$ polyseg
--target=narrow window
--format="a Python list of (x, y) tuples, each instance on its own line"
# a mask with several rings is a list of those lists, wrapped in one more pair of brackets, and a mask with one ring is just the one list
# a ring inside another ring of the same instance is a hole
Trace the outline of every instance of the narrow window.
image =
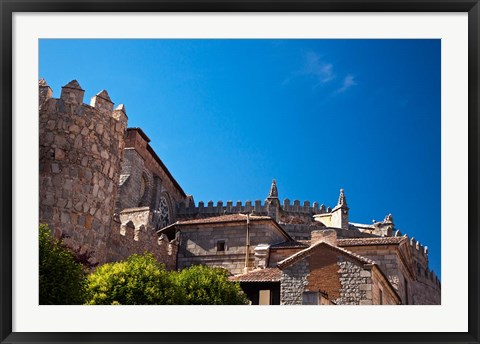
[(382, 305), (383, 305), (383, 292), (381, 288), (379, 291), (379, 304)]
[(223, 240), (218, 240), (216, 244), (217, 252), (221, 252), (225, 251), (225, 241)]

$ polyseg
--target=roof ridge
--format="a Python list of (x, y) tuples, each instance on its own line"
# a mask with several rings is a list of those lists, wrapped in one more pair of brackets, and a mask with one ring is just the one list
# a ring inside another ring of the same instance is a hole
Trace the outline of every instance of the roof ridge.
[(329, 243), (324, 241), (320, 241), (316, 243), (298, 252), (297, 252), (281, 261), (277, 263), (277, 267), (281, 268), (286, 266), (301, 258), (307, 254), (307, 253), (312, 252), (317, 246), (324, 245), (335, 250), (339, 251), (351, 256), (364, 263), (368, 264), (372, 264), (376, 265), (376, 262), (370, 259), (357, 254), (345, 249)]

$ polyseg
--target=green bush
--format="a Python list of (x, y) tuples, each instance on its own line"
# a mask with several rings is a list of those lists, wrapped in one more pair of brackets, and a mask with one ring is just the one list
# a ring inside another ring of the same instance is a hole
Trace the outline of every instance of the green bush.
[(85, 295), (86, 280), (84, 272), (81, 264), (75, 262), (75, 255), (65, 247), (62, 242), (52, 237), (51, 232), (48, 226), (44, 224), (40, 224), (39, 229), (39, 300), (41, 305), (54, 305), (83, 304)]
[(232, 304), (246, 304), (248, 300), (238, 284), (228, 281), (228, 274), (226, 270), (219, 268), (210, 268), (203, 266), (194, 266), (179, 272), (175, 271), (170, 272), (149, 253), (142, 255), (134, 254), (125, 261), (105, 264), (99, 267), (87, 277), (88, 282), (86, 303), (94, 305), (180, 305), (184, 304), (199, 305)]
[(183, 270), (177, 273), (177, 283), (179, 287), (185, 294), (185, 304), (198, 305), (219, 305), (223, 304), (234, 305), (247, 304), (248, 300), (238, 283), (233, 283), (228, 280), (228, 271), (222, 268), (213, 268), (200, 265), (196, 265)]
[(134, 254), (125, 261), (105, 264), (97, 268), (93, 273), (88, 276), (87, 304), (104, 305), (118, 304), (127, 305), (151, 305), (174, 304), (181, 304), (183, 298), (182, 294), (175, 285), (172, 274), (166, 271), (164, 265), (156, 261), (152, 254), (147, 253), (143, 255)]

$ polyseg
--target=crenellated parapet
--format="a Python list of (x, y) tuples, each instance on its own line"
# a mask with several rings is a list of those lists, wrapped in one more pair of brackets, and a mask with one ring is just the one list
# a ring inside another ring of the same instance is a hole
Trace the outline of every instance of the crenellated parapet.
[(304, 201), (302, 205), (299, 200), (294, 200), (293, 205), (288, 198), (284, 199), (283, 204), (278, 200), (278, 191), (276, 181), (273, 180), (267, 197), (265, 201), (257, 200), (253, 201), (247, 200), (244, 204), (240, 201), (234, 202), (230, 200), (226, 202), (220, 201), (214, 204), (211, 200), (206, 203), (201, 200), (196, 207), (193, 201), (186, 205), (182, 203), (177, 204), (176, 215), (181, 218), (196, 217), (218, 216), (227, 214), (244, 213), (251, 213), (259, 215), (268, 215), (280, 223), (285, 222), (285, 219), (292, 218), (303, 218), (308, 222), (312, 221), (314, 215), (329, 213), (333, 210), (316, 202)]
[(93, 258), (100, 263), (106, 260), (106, 243), (111, 230), (115, 199), (117, 191), (125, 141), (125, 133), (127, 125), (127, 117), (124, 106), (120, 105), (116, 109), (107, 92), (103, 89), (91, 99), (90, 105), (83, 103), (84, 91), (75, 79), (62, 88), (60, 98), (52, 98), (53, 92), (43, 78), (39, 83), (39, 172), (40, 197), (39, 218), (40, 222), (48, 223), (57, 237), (64, 235), (69, 245), (86, 249), (93, 252)]
[(408, 238), (408, 242), (412, 252), (414, 259), (422, 263), (423, 265), (428, 266), (428, 247), (423, 245), (413, 237), (410, 238), (407, 234), (403, 236)]
[[(217, 216), (226, 214), (243, 213), (249, 212), (261, 215), (265, 215), (268, 213), (267, 202), (263, 202), (259, 200), (252, 201), (248, 200), (244, 203), (241, 201), (234, 202), (230, 200), (225, 202), (221, 201), (216, 202), (210, 201), (206, 203), (202, 201), (198, 202), (197, 206), (192, 202), (187, 206), (183, 203), (177, 204), (176, 212), (179, 217), (185, 217), (199, 215)], [(311, 216), (331, 212), (331, 208), (328, 208), (323, 205), (319, 205), (317, 201), (312, 204), (308, 201), (304, 201), (302, 205), (299, 200), (294, 200), (293, 205), (289, 199), (285, 199), (282, 205), (280, 203), (280, 213), (287, 215), (306, 215)]]
[[(412, 268), (415, 270), (416, 281), (419, 283), (430, 287), (430, 294), (434, 291), (438, 293), (439, 298), (439, 290), (441, 289), (441, 285), (440, 281), (434, 272), (429, 268), (428, 247), (423, 245), (413, 237), (409, 237), (406, 233), (403, 237), (407, 238), (407, 243), (411, 253), (413, 257), (414, 265)], [(423, 293), (426, 289), (421, 289)]]
[(120, 213), (112, 229), (112, 233), (108, 241), (106, 257), (106, 262), (111, 262), (123, 260), (134, 254), (144, 254), (146, 251), (150, 253), (159, 261), (165, 264), (167, 270), (175, 270), (177, 266), (176, 259), (179, 246), (179, 236), (170, 241), (164, 234), (160, 236), (153, 230), (151, 222), (153, 213), (146, 207), (142, 208), (128, 209)]

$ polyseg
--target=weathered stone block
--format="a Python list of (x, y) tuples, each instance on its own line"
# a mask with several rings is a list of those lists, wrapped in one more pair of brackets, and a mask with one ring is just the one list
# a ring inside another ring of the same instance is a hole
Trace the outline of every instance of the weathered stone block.
[(361, 272), (360, 270), (360, 277), (371, 277), (371, 272), (366, 270), (362, 270)]
[(359, 286), (359, 290), (364, 291), (371, 291), (372, 289), (372, 285), (370, 284), (362, 284)]

